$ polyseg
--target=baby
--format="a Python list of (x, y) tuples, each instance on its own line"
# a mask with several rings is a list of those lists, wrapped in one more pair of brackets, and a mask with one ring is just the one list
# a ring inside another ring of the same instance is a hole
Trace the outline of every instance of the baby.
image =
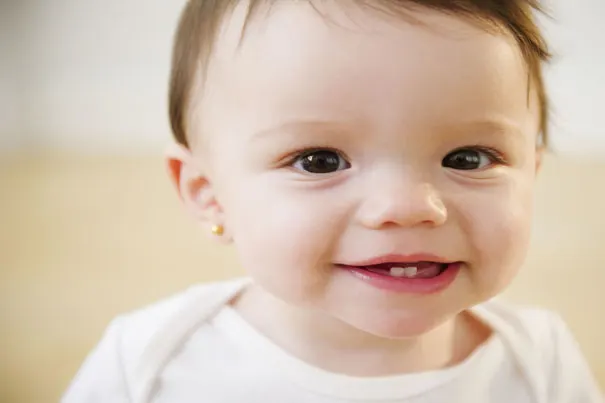
[(510, 284), (523, 262), (529, 242), (533, 192), (547, 137), (548, 106), (541, 70), (550, 53), (533, 18), (538, 0), (321, 0), (189, 0), (176, 34), (170, 96), (170, 114), (176, 142), (167, 157), (170, 175), (188, 212), (219, 241), (233, 244), (250, 278), (215, 284), (199, 285), (150, 307), (115, 319), (64, 395), (64, 403), (326, 402), (594, 403), (603, 398), (569, 331), (557, 316), (544, 310), (515, 308), (492, 299)]

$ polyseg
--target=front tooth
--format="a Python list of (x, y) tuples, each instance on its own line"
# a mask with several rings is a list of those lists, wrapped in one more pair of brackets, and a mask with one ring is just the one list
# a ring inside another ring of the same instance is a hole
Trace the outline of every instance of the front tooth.
[(406, 276), (406, 268), (402, 267), (391, 267), (390, 271), (390, 275), (396, 277), (401, 277)]
[(418, 271), (417, 267), (413, 266), (409, 266), (411, 267), (406, 267), (404, 270), (404, 275), (407, 277), (415, 277)]

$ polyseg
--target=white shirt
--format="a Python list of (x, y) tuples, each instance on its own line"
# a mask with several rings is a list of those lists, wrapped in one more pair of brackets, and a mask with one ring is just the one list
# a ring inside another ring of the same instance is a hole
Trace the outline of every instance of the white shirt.
[(562, 321), (554, 314), (544, 310), (511, 308), (493, 300), (471, 309), (472, 313), (493, 329), (493, 335), (461, 364), (442, 370), (384, 377), (353, 377), (324, 371), (291, 356), (252, 327), (226, 304), (247, 284), (248, 280), (228, 282), (196, 286), (184, 292), (144, 309), (118, 318), (112, 322), (100, 343), (90, 354), (63, 398), (62, 403), (204, 403), (208, 402), (287, 403), (440, 403), (444, 402), (489, 403), (603, 403), (603, 398), (573, 338)]

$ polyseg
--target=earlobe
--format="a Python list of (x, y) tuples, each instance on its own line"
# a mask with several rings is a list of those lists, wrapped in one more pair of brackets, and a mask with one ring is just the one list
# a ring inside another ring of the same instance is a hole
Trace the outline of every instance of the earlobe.
[(173, 144), (166, 150), (165, 157), (169, 176), (175, 187), (180, 198), (190, 215), (197, 221), (210, 228), (218, 225), (222, 227), (224, 220), (222, 209), (217, 201), (214, 189), (209, 179), (196, 162), (190, 150), (179, 144)]

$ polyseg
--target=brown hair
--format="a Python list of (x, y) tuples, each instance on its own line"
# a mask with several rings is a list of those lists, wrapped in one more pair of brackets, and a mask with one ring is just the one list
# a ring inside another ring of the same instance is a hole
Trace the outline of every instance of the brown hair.
[[(542, 64), (548, 61), (550, 57), (548, 47), (533, 16), (533, 11), (542, 11), (539, 0), (355, 0), (378, 10), (402, 11), (407, 6), (420, 6), (473, 18), (481, 22), (488, 23), (488, 27), (506, 30), (513, 36), (520, 48), (528, 68), (530, 80), (537, 92), (540, 111), (540, 144), (546, 146), (548, 138), (547, 132), (549, 108), (542, 72)], [(241, 0), (189, 0), (184, 9), (177, 29), (173, 51), (169, 96), (169, 112), (172, 130), (176, 141), (187, 146), (187, 116), (190, 105), (192, 89), (200, 73), (199, 69), (207, 66), (220, 27), (225, 17)], [(249, 4), (247, 21), (262, 4), (269, 4), (278, 0), (248, 0)]]

